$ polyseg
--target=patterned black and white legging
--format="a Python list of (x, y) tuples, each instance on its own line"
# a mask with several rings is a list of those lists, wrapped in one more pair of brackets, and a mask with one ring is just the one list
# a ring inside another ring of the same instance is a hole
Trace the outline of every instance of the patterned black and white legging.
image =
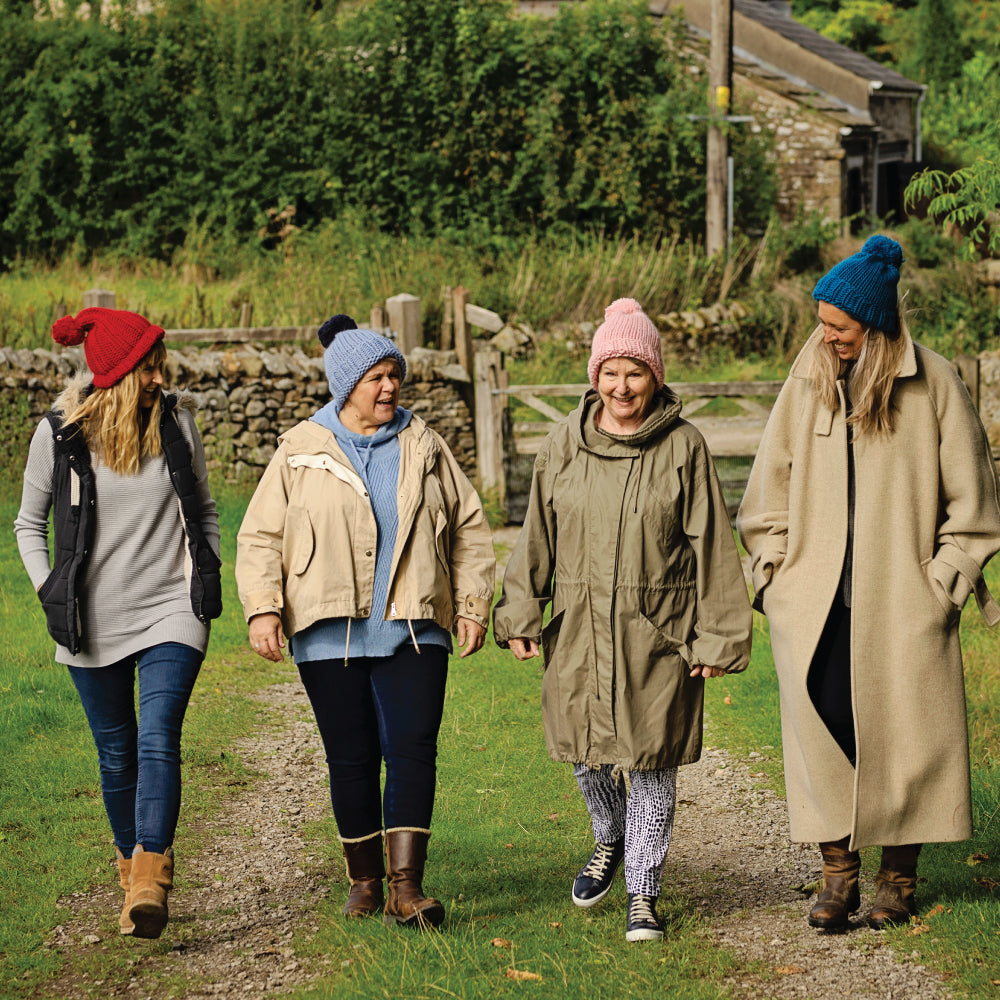
[(672, 767), (661, 770), (629, 772), (630, 792), (623, 776), (612, 776), (612, 765), (603, 765), (596, 769), (580, 763), (574, 765), (574, 773), (588, 808), (596, 842), (611, 843), (624, 837), (624, 864), (627, 893), (659, 896), (661, 884), (661, 868), (669, 848), (676, 805), (677, 767)]

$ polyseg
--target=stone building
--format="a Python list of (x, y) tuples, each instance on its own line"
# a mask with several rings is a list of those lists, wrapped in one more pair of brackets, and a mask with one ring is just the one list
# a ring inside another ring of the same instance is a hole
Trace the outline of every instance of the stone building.
[[(925, 87), (793, 20), (789, 0), (733, 0), (733, 85), (735, 105), (754, 118), (750, 124), (734, 126), (771, 130), (775, 136), (779, 190), (779, 211), (787, 220), (799, 210), (817, 211), (830, 220), (853, 218), (863, 225), (893, 215), (904, 216), (903, 191), (922, 158), (920, 114)], [(697, 49), (706, 54), (713, 0), (649, 0), (649, 10), (654, 18), (680, 11), (690, 27)], [(524, 13), (551, 14), (562, 4), (587, 0), (521, 0), (519, 7)]]

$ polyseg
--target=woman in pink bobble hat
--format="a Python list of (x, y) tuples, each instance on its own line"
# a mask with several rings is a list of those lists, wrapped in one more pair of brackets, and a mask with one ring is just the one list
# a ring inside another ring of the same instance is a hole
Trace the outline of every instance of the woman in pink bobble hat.
[[(750, 654), (751, 609), (726, 507), (705, 441), (697, 430), (681, 418), (679, 398), (665, 385), (659, 333), (635, 299), (613, 301), (594, 337), (588, 372), (591, 386), (574, 412), (557, 425), (537, 455), (525, 523), (507, 568), (494, 617), (495, 640), (522, 661), (543, 654), (542, 706), (547, 746), (552, 759), (571, 763), (590, 815), (596, 842), (592, 855), (572, 884), (574, 904), (589, 908), (609, 894), (616, 870), (625, 863), (627, 941), (660, 940), (664, 931), (655, 907), (674, 817), (677, 767), (700, 759), (704, 679), (744, 670)], [(547, 605), (551, 604), (551, 620), (543, 625)]]
[[(59, 663), (66, 664), (83, 705), (97, 749), (103, 797), (115, 844), (120, 883), (126, 894), (119, 920), (120, 934), (159, 938), (168, 918), (166, 895), (173, 885), (173, 838), (180, 807), (180, 737), (184, 714), (207, 647), (210, 621), (221, 613), (218, 519), (208, 485), (205, 459), (189, 401), (163, 392), (164, 330), (134, 312), (90, 307), (53, 325), (53, 339), (67, 346), (82, 344), (90, 372), (74, 376), (37, 428), (31, 442), (15, 530), (23, 563), (40, 598)], [(55, 557), (49, 557), (47, 525), (51, 515)], [(136, 674), (139, 688), (139, 715), (135, 711)]]

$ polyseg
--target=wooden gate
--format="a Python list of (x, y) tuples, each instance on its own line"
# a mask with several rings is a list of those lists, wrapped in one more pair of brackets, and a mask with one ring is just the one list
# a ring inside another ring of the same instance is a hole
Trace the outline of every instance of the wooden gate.
[[(482, 489), (495, 493), (509, 523), (522, 523), (535, 455), (555, 422), (563, 418), (570, 407), (557, 405), (558, 400), (572, 399), (574, 404), (590, 386), (586, 383), (564, 384), (510, 385), (500, 351), (479, 351), (475, 358), (475, 413), (478, 473)], [(782, 381), (740, 381), (732, 382), (669, 382), (684, 404), (683, 416), (703, 433), (712, 453), (731, 515), (736, 511), (773, 400), (781, 388)], [(730, 400), (729, 408), (740, 412), (719, 414), (712, 405), (718, 399)], [(514, 419), (511, 413), (511, 401), (515, 399), (524, 405)], [(529, 408), (531, 419), (524, 419), (523, 407)]]

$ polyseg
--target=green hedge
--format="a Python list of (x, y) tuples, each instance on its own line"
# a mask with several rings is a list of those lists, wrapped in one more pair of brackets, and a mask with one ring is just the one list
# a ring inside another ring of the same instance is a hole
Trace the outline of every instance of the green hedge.
[[(667, 17), (657, 26), (644, 5), (603, 0), (568, 6), (555, 19), (519, 18), (500, 0), (376, 0), (339, 16), (299, 0), (222, 4), (199, 0), (168, 0), (153, 13), (107, 23), (69, 16), (36, 20), (29, 5), (0, 5), (0, 260), (106, 249), (168, 257), (180, 245), (223, 239), (245, 245), (259, 241), (267, 210), (295, 206), (294, 224), (309, 227), (351, 208), (386, 229), (441, 231), (475, 224), (505, 235), (559, 223), (605, 226), (613, 231), (702, 230), (704, 210), (704, 124), (686, 117), (705, 108), (707, 87), (684, 48), (681, 21)], [(742, 228), (762, 227), (773, 201), (764, 138), (743, 130), (733, 138), (747, 198), (736, 206)]]

